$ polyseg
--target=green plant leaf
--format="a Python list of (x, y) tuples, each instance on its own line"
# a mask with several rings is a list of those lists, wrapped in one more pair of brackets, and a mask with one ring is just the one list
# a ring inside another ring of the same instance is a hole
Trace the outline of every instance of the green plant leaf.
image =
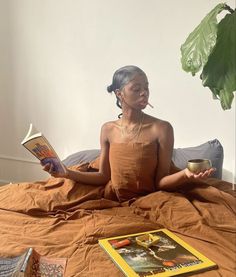
[(212, 10), (205, 16), (201, 22), (188, 37), (184, 43), (181, 47), (181, 52), (182, 56), (181, 59), (182, 67), (186, 72), (190, 72), (194, 75), (204, 66), (207, 61), (208, 57), (216, 43), (217, 31), (217, 16), (221, 11), (225, 9), (225, 3), (220, 3)]
[(209, 87), (215, 96), (220, 99), (223, 110), (230, 109), (234, 97), (233, 92), (236, 91), (236, 14), (235, 10), (232, 14), (228, 14), (222, 19), (218, 25), (217, 40), (214, 48), (208, 59), (208, 61), (205, 65), (202, 72), (201, 77), (203, 85)]

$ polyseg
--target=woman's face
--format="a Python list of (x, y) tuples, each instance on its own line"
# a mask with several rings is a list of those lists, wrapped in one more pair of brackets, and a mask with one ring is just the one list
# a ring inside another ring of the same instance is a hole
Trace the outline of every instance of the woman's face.
[(149, 94), (149, 84), (146, 75), (142, 74), (136, 74), (132, 80), (126, 85), (123, 88), (120, 92), (121, 99), (121, 103), (123, 103), (123, 102), (129, 106), (135, 109), (143, 109), (147, 106), (148, 102)]

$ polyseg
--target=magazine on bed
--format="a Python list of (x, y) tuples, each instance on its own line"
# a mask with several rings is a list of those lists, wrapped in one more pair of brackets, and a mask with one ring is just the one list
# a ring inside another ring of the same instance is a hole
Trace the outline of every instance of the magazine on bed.
[(65, 272), (67, 259), (65, 258), (49, 258), (45, 256), (42, 256), (38, 253), (32, 248), (28, 248), (22, 255), (14, 257), (8, 258), (0, 258), (0, 277), (10, 277), (14, 276), (21, 277), (30, 277), (41, 276), (48, 277), (52, 276), (59, 277), (63, 277)]
[(49, 163), (53, 165), (53, 171), (64, 174), (66, 171), (65, 167), (59, 158), (57, 154), (53, 148), (43, 134), (37, 131), (37, 129), (32, 125), (34, 124), (30, 124), (29, 130), (26, 136), (22, 142), (21, 143), (25, 148), (31, 152), (34, 156), (40, 160), (43, 165)]
[(217, 268), (217, 265), (171, 232), (166, 229), (161, 229), (148, 232), (132, 234), (128, 235), (103, 239), (99, 240), (99, 244), (107, 253), (118, 267), (122, 270), (125, 275), (130, 277), (139, 276), (156, 276), (160, 277), (165, 276), (172, 276), (197, 272)]

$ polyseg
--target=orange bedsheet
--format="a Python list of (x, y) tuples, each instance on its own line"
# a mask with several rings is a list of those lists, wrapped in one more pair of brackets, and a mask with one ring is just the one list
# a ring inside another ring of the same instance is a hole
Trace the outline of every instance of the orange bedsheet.
[(213, 270), (198, 274), (195, 276), (235, 276), (236, 270), (235, 266), (236, 248), (236, 208), (235, 197), (229, 193), (231, 188), (229, 183), (210, 178), (206, 183), (178, 193), (158, 191), (122, 204), (111, 200), (101, 199), (104, 189), (101, 185), (97, 187), (78, 184), (70, 180), (57, 178), (52, 178), (41, 182), (13, 184), (6, 185), (0, 188), (0, 256), (12, 256), (20, 254), (28, 247), (34, 247), (40, 254), (52, 257), (68, 257), (68, 262), (66, 272), (66, 277), (83, 276), (124, 276), (98, 244), (98, 239), (102, 238), (158, 229), (164, 227), (170, 230), (191, 245), (218, 264), (218, 269)]

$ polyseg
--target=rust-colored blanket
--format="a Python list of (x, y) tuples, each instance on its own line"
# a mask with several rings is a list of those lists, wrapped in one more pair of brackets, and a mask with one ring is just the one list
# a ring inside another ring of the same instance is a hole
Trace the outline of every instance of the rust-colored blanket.
[(158, 229), (164, 227), (172, 231), (184, 240), (218, 264), (218, 269), (205, 272), (195, 276), (235, 276), (236, 271), (235, 267), (236, 243), (235, 238), (236, 222), (235, 218), (236, 208), (234, 196), (229, 193), (231, 188), (229, 183), (210, 178), (205, 184), (200, 184), (182, 192), (175, 193), (159, 191), (121, 204), (118, 202), (102, 198), (105, 189), (101, 186), (97, 187), (79, 184), (67, 179), (51, 178), (43, 182), (12, 184), (6, 185), (0, 188), (0, 256), (12, 256), (20, 254), (28, 247), (34, 247), (40, 254), (52, 257), (68, 257), (66, 277), (73, 276), (124, 276), (98, 244), (98, 239), (102, 238)]

